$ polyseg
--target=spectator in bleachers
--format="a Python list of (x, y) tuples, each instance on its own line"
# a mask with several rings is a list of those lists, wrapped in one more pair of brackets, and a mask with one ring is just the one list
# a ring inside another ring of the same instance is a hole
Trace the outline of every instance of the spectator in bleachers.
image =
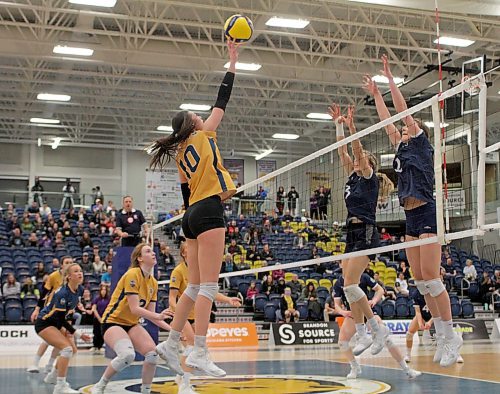
[(34, 247), (38, 248), (39, 244), (39, 240), (37, 236), (36, 232), (31, 232), (31, 233), (26, 242), (26, 246), (30, 247)]
[(93, 267), (93, 272), (96, 274), (100, 274), (105, 272), (106, 270), (106, 266), (105, 262), (101, 260), (99, 255), (95, 255), (94, 257), (94, 261), (92, 265)]
[(446, 262), (446, 263), (444, 267), (445, 271), (444, 280), (448, 287), (451, 289), (454, 287), (455, 279), (457, 275), (456, 269), (454, 268), (452, 259), (453, 258), (449, 257)]
[(253, 280), (250, 282), (250, 286), (248, 287), (245, 299), (245, 305), (249, 306), (253, 306), (255, 298), (255, 297), (258, 293), (258, 287), (257, 289), (255, 280)]
[(265, 243), (267, 244), (264, 244), (263, 249), (261, 253), (261, 257), (262, 259), (267, 261), (268, 262), (274, 260), (274, 255), (272, 251), (270, 249), (269, 244)]
[(100, 255), (100, 249), (98, 244), (94, 244), (92, 250), (93, 248), (92, 254), (94, 257), (98, 255)]
[(231, 239), (230, 244), (227, 249), (227, 252), (232, 255), (239, 254), (240, 254), (240, 248), (237, 244), (235, 239)]
[(76, 214), (74, 207), (70, 208), (67, 214), (66, 213), (66, 218), (68, 221), (71, 220), (77, 221), (79, 220), (79, 216), (77, 212)]
[(85, 232), (86, 232), (84, 225), (85, 227), (85, 225), (83, 221), (79, 221), (78, 220), (76, 229), (74, 229), (74, 233), (75, 237), (80, 238), (82, 238), (83, 237)]
[(451, 257), (449, 251), (447, 247), (446, 247), (443, 252), (441, 256), (441, 265), (445, 265), (447, 260), (447, 259)]
[(299, 196), (299, 193), (296, 191), (294, 186), (291, 186), (290, 190), (287, 195), (288, 202), (288, 206), (289, 214), (291, 213), (291, 215), (296, 216), (298, 215), (297, 209)]
[(279, 277), (276, 283), (276, 290), (277, 294), (283, 295), (286, 287), (285, 280), (283, 276), (282, 276), (280, 277)]
[(259, 251), (257, 250), (257, 246), (254, 244), (253, 243), (247, 251), (246, 257), (246, 261), (247, 260), (254, 262), (258, 260), (261, 260), (261, 256)]
[[(335, 305), (334, 298), (332, 293), (331, 291), (325, 302), (325, 305), (323, 313), (324, 321), (328, 322), (332, 319), (336, 319), (334, 318), (338, 315), (335, 313)], [(332, 289), (333, 291), (333, 286)]]
[(302, 292), (302, 284), (299, 282), (297, 274), (293, 274), (292, 277), (291, 281), (287, 283), (287, 285), (291, 290), (293, 299), (298, 299), (300, 296)]
[(102, 316), (110, 301), (109, 291), (109, 287), (105, 285), (101, 285), (99, 288), (99, 295), (92, 300), (93, 323), (93, 348), (90, 349), (96, 354), (101, 352), (101, 349), (104, 344), (104, 341), (101, 328)]
[(35, 218), (33, 223), (35, 232), (39, 232), (44, 231), (45, 227), (42, 217), (38, 214), (35, 214)]
[(34, 227), (32, 222), (30, 220), (27, 216), (23, 218), (23, 221), (20, 226), (22, 232), (25, 233), (30, 233), (32, 232)]
[(330, 189), (323, 187), (325, 186), (320, 186), (315, 192), (315, 196), (317, 201), (317, 205), (319, 214), (319, 218), (322, 220), (326, 220), (327, 218), (327, 211), (328, 203), (330, 196)]
[(267, 276), (265, 280), (262, 284), (262, 293), (267, 295), (268, 296), (272, 293), (276, 293), (276, 285), (273, 279), (272, 275), (267, 275)]
[(398, 273), (403, 273), (405, 279), (408, 280), (412, 277), (411, 276), (410, 270), (405, 261), (401, 261), (399, 266)]
[(46, 217), (52, 213), (51, 209), (48, 205), (47, 202), (43, 202), (42, 208), (41, 206), (39, 210), (39, 211), (42, 216), (45, 217)]
[(307, 241), (304, 233), (301, 233), (294, 237), (293, 243), (293, 247), (299, 247), (297, 248), (302, 249), (307, 245)]
[(279, 186), (276, 197), (276, 206), (277, 212), (279, 216), (283, 215), (283, 213), (285, 202), (285, 192), (283, 186)]
[(289, 323), (293, 316), (294, 322), (299, 322), (300, 315), (297, 309), (296, 302), (292, 296), (292, 292), (290, 288), (286, 287), (284, 290), (281, 300), (280, 310), (281, 310), (286, 322)]
[(260, 235), (257, 229), (254, 228), (249, 231), (245, 234), (244, 241), (247, 245), (252, 245), (256, 246), (261, 244), (261, 240)]
[(52, 246), (52, 240), (46, 232), (45, 232), (42, 237), (39, 243), (39, 247), (44, 248), (51, 248)]
[(107, 285), (109, 285), (111, 284), (112, 266), (113, 265), (109, 265), (107, 266), (107, 270), (101, 277), (101, 282)]
[(65, 221), (61, 230), (63, 237), (65, 238), (74, 236), (74, 234), (69, 222), (70, 221)]
[(309, 259), (313, 259), (320, 258), (319, 251), (317, 247), (315, 246), (313, 246), (311, 250), (311, 254), (309, 258)]
[(240, 232), (244, 231), (247, 227), (248, 225), (248, 221), (243, 214), (240, 214), (238, 219), (237, 222), (237, 227), (239, 228)]
[(292, 229), (290, 220), (286, 220), (285, 224), (283, 226), (283, 230), (284, 234), (290, 234), (294, 233), (293, 229)]
[(377, 283), (384, 291), (384, 297), (387, 298), (395, 300), (396, 298), (395, 292), (391, 290), (387, 290), (384, 283), (380, 278), (380, 276), (378, 272), (375, 272), (373, 278)]
[[(280, 278), (284, 278), (285, 272), (284, 270), (280, 268), (280, 269), (273, 270), (271, 275), (274, 281), (278, 281)], [(280, 266), (280, 263), (276, 263), (276, 266)]]
[(228, 254), (225, 254), (223, 262), (221, 268), (221, 273), (231, 272), (238, 271), (238, 269), (234, 263), (232, 255), (230, 253), (226, 253)]
[(314, 270), (317, 274), (319, 274), (323, 275), (326, 271), (326, 264), (322, 264), (318, 263), (313, 266)]
[(267, 219), (264, 221), (263, 228), (262, 232), (264, 236), (270, 235), (274, 233), (271, 223), (269, 219)]
[(266, 198), (267, 198), (267, 191), (262, 187), (264, 186), (259, 186), (259, 188), (256, 193), (255, 196), (256, 202), (257, 200), (256, 207), (257, 214), (262, 212), (262, 207)]
[(235, 239), (237, 243), (239, 243), (243, 240), (242, 239), (241, 233), (238, 227), (236, 227), (234, 231), (229, 238), (231, 241), (231, 239)]
[(403, 296), (407, 297), (409, 296), (409, 292), (408, 283), (403, 272), (400, 271), (396, 280), (395, 285), (395, 289), (397, 294), (401, 294)]
[(19, 296), (21, 291), (21, 287), (19, 282), (17, 282), (15, 277), (13, 273), (9, 273), (7, 277), (7, 279), (3, 286), (3, 297), (14, 296)]
[(332, 255), (337, 255), (342, 254), (341, 245), (336, 243), (335, 248), (332, 253)]
[(39, 207), (38, 202), (35, 201), (34, 200), (28, 208), (27, 211), (30, 215), (30, 216), (35, 214), (38, 213), (39, 213)]
[(40, 261), (37, 264), (36, 269), (34, 275), (34, 277), (37, 282), (43, 280), (43, 279), (48, 273), (45, 268), (44, 262)]
[(52, 266), (52, 272), (56, 271), (60, 269), (60, 263), (59, 259), (54, 257), (51, 262)]
[(82, 256), (82, 260), (80, 263), (81, 268), (84, 273), (93, 273), (93, 267), (92, 262), (89, 257), (89, 253), (88, 252), (84, 252)]
[(481, 303), (485, 304), (491, 305), (492, 294), (495, 289), (494, 283), (493, 282), (490, 277), (488, 272), (487, 271), (483, 271), (483, 275), (479, 288), (479, 294), (481, 298)]
[(109, 200), (108, 202), (105, 210), (107, 214), (114, 216), (116, 212), (116, 209), (114, 205), (113, 201)]
[(18, 247), (20, 247), (24, 245), (24, 241), (21, 235), (20, 229), (18, 228), (14, 228), (12, 232), (13, 235), (11, 237), (9, 241), (9, 246)]
[(281, 224), (282, 221), (293, 221), (294, 219), (292, 215), (291, 217), (291, 213), (290, 210), (286, 210), (285, 213), (281, 219), (278, 224)]
[(466, 261), (466, 265), (463, 269), (464, 278), (467, 280), (471, 281), (475, 281), (477, 278), (477, 272), (475, 267), (471, 259), (467, 259)]
[(55, 238), (53, 244), (54, 248), (56, 249), (60, 248), (64, 248), (64, 242), (63, 235), (61, 231), (58, 231), (55, 236)]
[(232, 220), (228, 225), (226, 231), (226, 235), (229, 239), (231, 236), (234, 232), (237, 227), (237, 225), (236, 220)]
[(309, 198), (310, 212), (310, 218), (314, 220), (318, 220), (319, 218), (318, 202), (316, 197), (316, 193), (312, 193), (310, 199)]
[(311, 319), (315, 317), (318, 318), (321, 316), (321, 306), (318, 301), (317, 297), (317, 293), (314, 284), (310, 282), (303, 290), (301, 297), (300, 296), (299, 301), (303, 301), (307, 302), (308, 306), (308, 319)]
[(160, 242), (160, 252), (158, 256), (158, 259), (160, 263), (160, 265), (165, 266), (175, 266), (175, 259), (173, 255), (171, 254), (170, 247), (165, 244), (167, 243), (163, 242)]
[(27, 277), (25, 280), (22, 287), (21, 288), (20, 297), (22, 300), (25, 296), (29, 295), (33, 295), (38, 298), (40, 297), (40, 292), (38, 288), (36, 287), (31, 278)]
[(88, 246), (89, 247), (93, 247), (93, 243), (90, 236), (88, 232), (83, 232), (82, 238), (81, 239), (79, 243), (81, 249), (83, 249)]
[(82, 315), (78, 321), (75, 321), (75, 325), (93, 325), (93, 306), (92, 302), (91, 293), (89, 289), (84, 289), (83, 294), (81, 298), (81, 309), (77, 306), (77, 311)]
[(85, 209), (83, 207), (79, 209), (78, 216), (78, 221), (84, 221), (82, 222), (89, 221), (89, 218)]
[(380, 232), (380, 240), (385, 241), (390, 241), (391, 239), (391, 235), (387, 232), (386, 228), (382, 228)]
[(106, 264), (107, 265), (111, 265), (114, 257), (114, 249), (112, 248), (110, 248), (107, 253), (104, 260)]

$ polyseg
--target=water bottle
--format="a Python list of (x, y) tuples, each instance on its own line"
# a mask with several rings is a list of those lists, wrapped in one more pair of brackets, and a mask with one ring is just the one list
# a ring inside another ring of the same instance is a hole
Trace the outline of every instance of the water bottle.
[(488, 303), (484, 303), (484, 311), (488, 311)]

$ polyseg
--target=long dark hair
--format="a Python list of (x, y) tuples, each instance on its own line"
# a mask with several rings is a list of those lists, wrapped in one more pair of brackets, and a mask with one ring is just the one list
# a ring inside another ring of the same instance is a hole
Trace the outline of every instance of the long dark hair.
[(153, 170), (157, 168), (162, 169), (176, 156), (179, 145), (187, 139), (194, 130), (195, 126), (193, 122), (192, 114), (188, 111), (181, 111), (176, 114), (172, 120), (173, 133), (167, 137), (156, 140), (147, 150), (152, 157), (150, 161), (150, 168)]

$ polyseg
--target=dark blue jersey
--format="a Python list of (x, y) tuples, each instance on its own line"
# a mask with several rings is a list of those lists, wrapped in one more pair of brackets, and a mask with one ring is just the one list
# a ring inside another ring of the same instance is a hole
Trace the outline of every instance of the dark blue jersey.
[(418, 306), (420, 309), (421, 314), (425, 322), (429, 321), (432, 317), (429, 309), (427, 305), (426, 304), (425, 297), (418, 291), (414, 291), (412, 297), (414, 304), (414, 306)]
[(349, 177), (345, 187), (345, 192), (344, 196), (346, 207), (348, 211), (348, 219), (354, 216), (365, 223), (375, 225), (376, 223), (376, 212), (379, 189), (379, 181), (374, 171), (369, 179), (357, 175), (354, 171)]
[[(333, 298), (341, 298), (344, 305), (350, 311), (350, 307), (345, 295), (343, 288), (344, 286), (344, 277), (342, 276), (338, 278), (333, 287)], [(363, 273), (359, 282), (359, 286), (365, 293), (368, 297), (369, 289), (374, 289), (379, 284), (375, 280), (365, 273)]]
[(434, 150), (428, 139), (423, 131), (416, 137), (410, 138), (408, 143), (401, 142), (398, 147), (393, 163), (393, 167), (398, 176), (398, 196), (401, 205), (404, 205), (404, 200), (409, 197), (412, 197), (422, 201), (429, 202), (434, 201), (433, 192), (435, 180), (434, 175)]
[[(49, 304), (40, 311), (38, 318), (52, 323), (59, 328), (63, 326), (67, 328), (66, 322), (71, 319), (71, 317), (83, 294), (83, 287), (79, 286), (75, 293), (70, 289), (68, 285), (64, 285), (56, 291)], [(74, 333), (74, 329), (69, 331)]]

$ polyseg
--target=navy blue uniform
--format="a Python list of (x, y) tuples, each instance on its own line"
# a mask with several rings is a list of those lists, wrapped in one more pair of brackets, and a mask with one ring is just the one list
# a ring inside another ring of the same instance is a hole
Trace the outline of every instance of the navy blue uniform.
[(424, 296), (418, 291), (417, 291), (415, 292), (414, 292), (412, 297), (414, 304), (414, 306), (418, 306), (420, 309), (421, 315), (425, 322), (428, 322), (432, 317), (429, 309), (426, 303)]
[(74, 311), (80, 301), (83, 294), (83, 287), (80, 285), (74, 293), (67, 285), (61, 287), (56, 291), (49, 304), (41, 310), (35, 323), (35, 329), (37, 333), (50, 326), (54, 326), (58, 329), (65, 328), (71, 333), (75, 333), (75, 330), (70, 323)]
[(411, 197), (428, 203), (414, 209), (406, 210), (406, 234), (414, 237), (418, 237), (422, 234), (426, 233), (435, 234), (437, 231), (435, 205), (435, 201), (433, 195), (433, 191), (435, 182), (434, 163), (434, 150), (428, 139), (422, 130), (417, 137), (411, 138), (408, 143), (400, 143), (393, 162), (393, 167), (398, 176), (398, 195), (400, 203), (403, 207), (405, 199)]
[(128, 212), (124, 210), (117, 212), (116, 219), (116, 227), (129, 234), (129, 236), (121, 240), (123, 246), (137, 246), (140, 242), (140, 235), (141, 227), (145, 222), (145, 218), (140, 210), (132, 209), (132, 211)]
[[(333, 298), (341, 298), (343, 303), (348, 310), (350, 310), (350, 306), (347, 300), (343, 289), (344, 285), (344, 277), (342, 276), (338, 278), (333, 287)], [(360, 279), (359, 286), (365, 293), (368, 297), (369, 289), (375, 289), (378, 284), (375, 280), (365, 273), (363, 273)]]

